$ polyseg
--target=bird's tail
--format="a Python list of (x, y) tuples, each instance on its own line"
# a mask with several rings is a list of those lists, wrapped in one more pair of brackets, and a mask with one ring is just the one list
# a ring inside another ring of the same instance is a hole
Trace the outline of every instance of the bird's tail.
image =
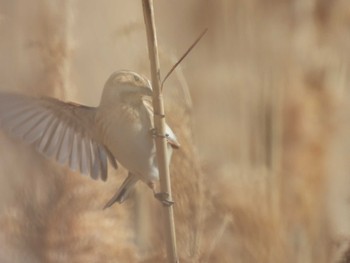
[(133, 174), (129, 172), (128, 176), (124, 181), (112, 198), (108, 201), (104, 207), (104, 209), (105, 209), (113, 205), (115, 202), (122, 203), (125, 201), (129, 194), (131, 189), (132, 189), (135, 184), (139, 179)]

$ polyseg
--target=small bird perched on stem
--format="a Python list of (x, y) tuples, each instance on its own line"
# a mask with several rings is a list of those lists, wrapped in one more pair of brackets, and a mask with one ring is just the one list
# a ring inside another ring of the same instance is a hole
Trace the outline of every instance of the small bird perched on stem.
[[(105, 84), (100, 103), (98, 107), (90, 107), (73, 103), (68, 103), (49, 97), (37, 98), (15, 94), (0, 92), (0, 127), (14, 137), (19, 138), (32, 145), (43, 155), (84, 174), (88, 174), (94, 179), (100, 178), (105, 181), (107, 177), (107, 160), (109, 160), (113, 167), (117, 168), (117, 161), (126, 168), (129, 172), (127, 177), (110, 201), (106, 203), (105, 208), (109, 207), (116, 202), (122, 203), (127, 197), (135, 183), (140, 180), (147, 184), (153, 191), (156, 197), (166, 204), (167, 200), (162, 199), (162, 194), (155, 192), (155, 183), (159, 178), (154, 138), (155, 135), (153, 121), (152, 92), (150, 81), (146, 78), (132, 71), (122, 70), (112, 74)], [(171, 157), (172, 148), (179, 148), (179, 144), (170, 127), (166, 125), (166, 136), (168, 144), (168, 163)]]

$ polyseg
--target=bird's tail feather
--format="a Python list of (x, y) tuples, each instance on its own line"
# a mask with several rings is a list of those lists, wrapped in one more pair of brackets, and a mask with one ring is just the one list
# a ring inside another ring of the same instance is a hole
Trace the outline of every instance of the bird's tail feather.
[(112, 198), (108, 201), (104, 207), (104, 209), (105, 209), (113, 205), (115, 202), (122, 203), (125, 201), (129, 194), (131, 189), (132, 189), (135, 184), (139, 179), (133, 174), (129, 172), (128, 176), (124, 181)]

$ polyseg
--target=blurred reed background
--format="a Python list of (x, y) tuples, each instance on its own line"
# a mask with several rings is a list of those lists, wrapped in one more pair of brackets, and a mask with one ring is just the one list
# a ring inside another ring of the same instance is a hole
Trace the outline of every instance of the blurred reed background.
[[(350, 213), (349, 209), (350, 185), (349, 165), (350, 139), (349, 67), (350, 63), (350, 2), (345, 0), (220, 0), (190, 0), (166, 1), (154, 0), (163, 77), (204, 28), (209, 27), (208, 33), (166, 84), (165, 92), (168, 120), (178, 136), (183, 148), (175, 153), (171, 167), (174, 193), (178, 244), (181, 262), (264, 262), (268, 263), (301, 262), (350, 262)], [(105, 211), (101, 209), (126, 175), (126, 170), (110, 171), (108, 183), (97, 182), (71, 172), (43, 158), (30, 147), (0, 133), (0, 262), (10, 263), (103, 262), (163, 262), (165, 255), (159, 205), (145, 186), (139, 185), (132, 198), (122, 205), (116, 205)], [(130, 69), (150, 76), (141, 1), (94, 0), (0, 0), (0, 89), (36, 96), (46, 95), (90, 105), (97, 105), (106, 79), (116, 69)]]

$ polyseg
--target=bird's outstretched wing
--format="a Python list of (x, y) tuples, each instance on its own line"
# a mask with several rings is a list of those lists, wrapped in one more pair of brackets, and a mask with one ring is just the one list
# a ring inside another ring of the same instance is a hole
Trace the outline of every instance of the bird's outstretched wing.
[(34, 145), (37, 150), (45, 156), (54, 159), (61, 164), (68, 165), (72, 170), (79, 171), (84, 174), (88, 174), (94, 179), (100, 178), (103, 180), (107, 180), (107, 159), (109, 159), (112, 165), (117, 168), (115, 159), (106, 147), (96, 140), (94, 134), (94, 124), (95, 108), (72, 103), (66, 103), (53, 98), (36, 98), (15, 94), (0, 92), (0, 127), (14, 137), (19, 138), (28, 143)]

